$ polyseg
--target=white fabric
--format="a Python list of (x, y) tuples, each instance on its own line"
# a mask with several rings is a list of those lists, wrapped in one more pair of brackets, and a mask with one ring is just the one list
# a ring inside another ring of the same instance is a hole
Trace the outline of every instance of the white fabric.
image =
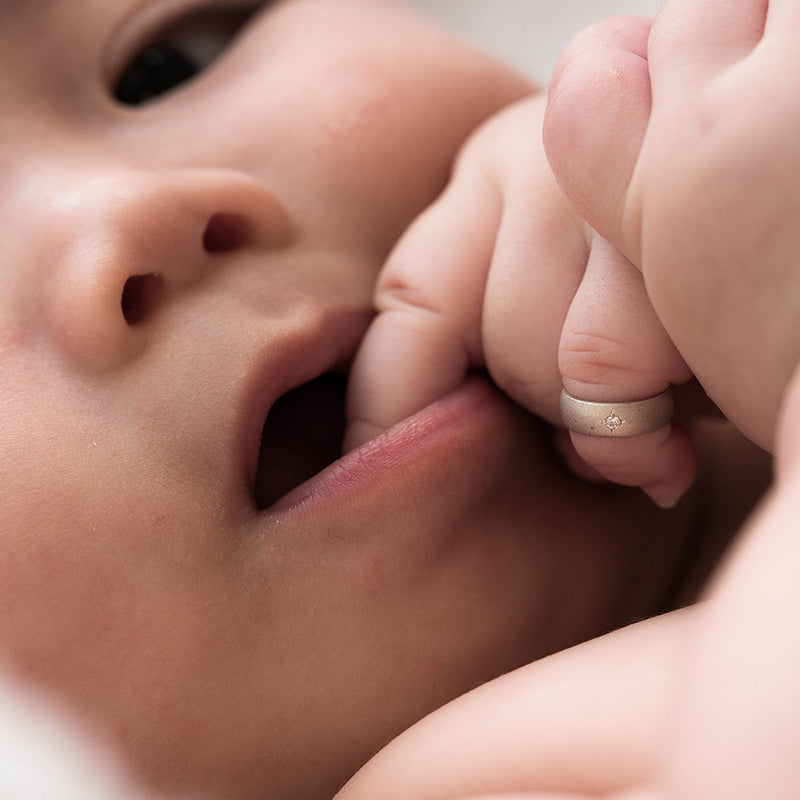
[(144, 796), (132, 789), (112, 758), (89, 740), (73, 720), (68, 722), (52, 705), (10, 679), (5, 673), (0, 683), (0, 799), (5, 800), (144, 800)]

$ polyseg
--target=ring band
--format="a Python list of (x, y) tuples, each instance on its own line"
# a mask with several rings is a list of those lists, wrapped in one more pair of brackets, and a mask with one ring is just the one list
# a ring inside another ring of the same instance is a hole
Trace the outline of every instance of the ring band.
[(605, 403), (581, 400), (568, 393), (566, 389), (561, 390), (560, 409), (563, 422), (570, 431), (591, 436), (617, 438), (635, 436), (659, 430), (671, 421), (674, 411), (674, 398), (672, 390), (669, 388), (660, 394), (646, 399), (630, 402)]

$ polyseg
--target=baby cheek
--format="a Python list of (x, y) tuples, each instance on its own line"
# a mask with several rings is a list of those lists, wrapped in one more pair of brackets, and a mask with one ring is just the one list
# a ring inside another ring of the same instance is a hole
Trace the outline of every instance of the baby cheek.
[(374, 149), (385, 152), (388, 148), (387, 136), (391, 134), (393, 113), (399, 100), (399, 83), (385, 64), (359, 59), (342, 59), (329, 66), (322, 79), (317, 81), (312, 89), (314, 96), (309, 99), (309, 107), (319, 109), (318, 146), (323, 152), (333, 147), (340, 155), (354, 159), (369, 157)]
[(359, 60), (344, 60), (337, 63), (314, 88), (315, 96), (310, 104), (317, 107), (317, 118), (308, 120), (305, 127), (312, 135), (310, 151), (314, 167), (314, 183), (321, 188), (329, 219), (332, 213), (342, 215), (341, 224), (364, 235), (369, 231), (381, 250), (391, 246), (408, 223), (439, 194), (447, 179), (455, 149), (454, 137), (440, 136), (431, 121), (432, 114), (425, 101), (423, 90), (416, 92), (410, 80), (384, 63)]

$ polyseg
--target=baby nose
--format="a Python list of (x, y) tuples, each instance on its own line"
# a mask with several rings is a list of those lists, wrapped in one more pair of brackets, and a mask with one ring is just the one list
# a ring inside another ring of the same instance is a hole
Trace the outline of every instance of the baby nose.
[(291, 236), (287, 213), (261, 184), (231, 171), (186, 171), (163, 174), (131, 173), (95, 178), (54, 196), (49, 205), (41, 293), (47, 325), (58, 344), (87, 365), (105, 368), (130, 358), (144, 346), (153, 324), (186, 290), (245, 250), (280, 246)]

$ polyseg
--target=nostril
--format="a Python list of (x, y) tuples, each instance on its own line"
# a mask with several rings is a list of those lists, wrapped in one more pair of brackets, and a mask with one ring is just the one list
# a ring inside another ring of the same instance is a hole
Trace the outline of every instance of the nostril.
[(128, 325), (136, 325), (145, 319), (154, 306), (162, 284), (162, 279), (158, 274), (134, 275), (128, 278), (123, 289), (121, 301), (121, 307), (123, 316)]
[(250, 226), (246, 218), (232, 213), (217, 213), (210, 218), (203, 236), (203, 247), (209, 254), (218, 254), (230, 252), (245, 246), (250, 235)]

